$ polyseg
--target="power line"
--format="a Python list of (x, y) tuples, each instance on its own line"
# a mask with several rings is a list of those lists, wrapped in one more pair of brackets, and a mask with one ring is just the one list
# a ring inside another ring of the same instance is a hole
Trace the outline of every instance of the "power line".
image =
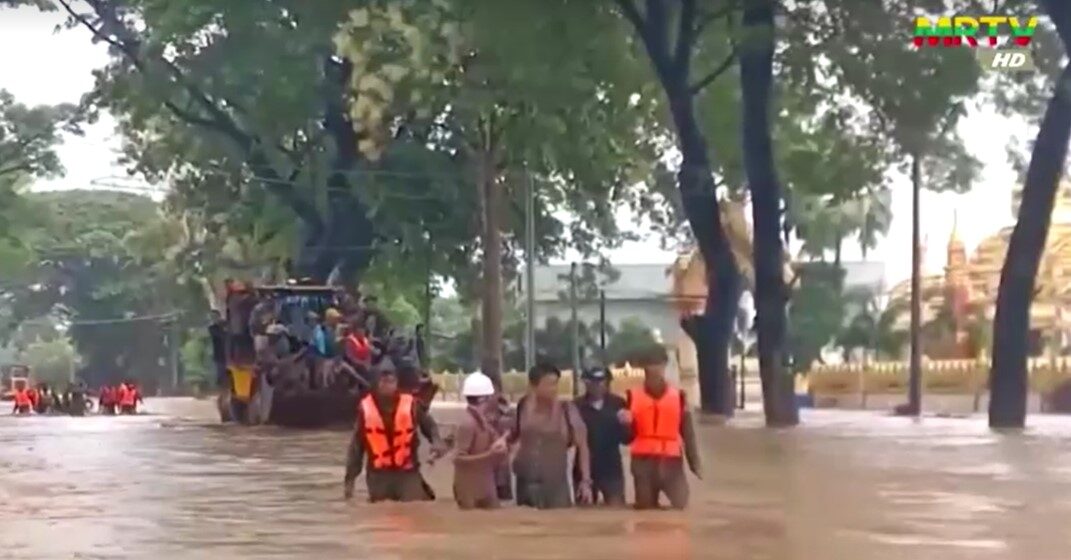
[[(62, 324), (69, 327), (102, 325), (128, 323), (152, 321), (159, 321), (163, 322), (177, 318), (185, 314), (184, 311), (175, 310), (167, 313), (161, 314), (138, 316), (124, 318), (104, 319), (91, 319), (67, 321), (61, 321)], [(42, 326), (54, 326), (56, 323), (52, 321), (40, 320), (19, 321), (19, 325)]]

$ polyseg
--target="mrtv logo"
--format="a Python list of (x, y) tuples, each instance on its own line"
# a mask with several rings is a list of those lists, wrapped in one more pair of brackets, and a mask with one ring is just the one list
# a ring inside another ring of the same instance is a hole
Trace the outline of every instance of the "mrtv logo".
[(996, 71), (1031, 71), (1035, 69), (1032, 53), (1029, 48), (1037, 27), (1038, 20), (1037, 16), (1021, 17), (989, 15), (985, 16), (920, 17), (915, 20), (913, 43), (917, 48), (974, 48), (979, 63), (984, 69)]

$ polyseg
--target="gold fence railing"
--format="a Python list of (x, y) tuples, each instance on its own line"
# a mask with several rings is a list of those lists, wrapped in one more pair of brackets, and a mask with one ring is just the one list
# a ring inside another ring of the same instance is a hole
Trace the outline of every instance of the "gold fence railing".
[[(909, 366), (906, 362), (875, 362), (868, 364), (850, 364), (819, 366), (811, 369), (807, 375), (808, 391), (817, 396), (832, 396), (866, 394), (880, 395), (907, 393)], [(922, 387), (925, 392), (933, 394), (978, 394), (987, 391), (990, 366), (989, 360), (924, 360), (922, 374)], [(1029, 390), (1038, 394), (1048, 394), (1060, 385), (1071, 380), (1071, 358), (1035, 358), (1028, 361)]]

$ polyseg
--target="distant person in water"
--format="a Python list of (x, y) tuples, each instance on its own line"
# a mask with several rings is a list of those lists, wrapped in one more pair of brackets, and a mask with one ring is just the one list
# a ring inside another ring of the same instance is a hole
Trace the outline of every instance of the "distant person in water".
[(98, 402), (98, 407), (100, 414), (107, 415), (115, 415), (118, 404), (118, 388), (111, 385), (105, 385), (101, 387)]
[(13, 405), (12, 414), (17, 415), (27, 415), (32, 412), (36, 398), (34, 389), (27, 384), (14, 388), (13, 395)]
[(137, 404), (144, 404), (144, 400), (140, 391), (136, 384), (132, 381), (128, 381), (119, 385), (119, 408), (120, 414), (128, 415), (137, 414)]
[(48, 385), (44, 383), (40, 383), (38, 386), (36, 391), (37, 397), (34, 405), (34, 409), (37, 414), (46, 414), (52, 411), (53, 401), (53, 397), (50, 389)]
[(212, 309), (209, 315), (209, 324), (207, 328), (211, 350), (211, 354), (213, 366), (216, 377), (216, 385), (218, 389), (230, 389), (230, 379), (227, 367), (226, 344), (226, 327), (225, 322), (221, 314), (218, 310)]

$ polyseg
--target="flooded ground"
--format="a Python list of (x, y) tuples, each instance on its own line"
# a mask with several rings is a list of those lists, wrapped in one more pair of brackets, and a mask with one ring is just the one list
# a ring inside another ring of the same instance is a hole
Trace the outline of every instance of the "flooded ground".
[[(510, 508), (495, 512), (458, 513), (451, 499), (449, 462), (429, 468), (429, 480), (440, 495), (437, 503), (400, 506), (370, 506), (360, 492), (352, 503), (342, 501), (343, 450), (349, 434), (213, 426), (211, 402), (175, 399), (148, 401), (154, 417), (0, 418), (0, 548), (7, 559), (126, 558), (254, 558), (617, 559), (943, 559), (1067, 559), (1071, 551), (1071, 418), (1034, 417), (1027, 433), (1001, 434), (989, 431), (982, 418), (906, 420), (867, 412), (810, 411), (800, 428), (782, 433), (760, 429), (758, 415), (750, 414), (730, 427), (702, 426), (706, 480), (692, 480), (693, 504), (688, 512), (583, 511), (541, 512)], [(448, 419), (455, 411), (438, 411)]]

